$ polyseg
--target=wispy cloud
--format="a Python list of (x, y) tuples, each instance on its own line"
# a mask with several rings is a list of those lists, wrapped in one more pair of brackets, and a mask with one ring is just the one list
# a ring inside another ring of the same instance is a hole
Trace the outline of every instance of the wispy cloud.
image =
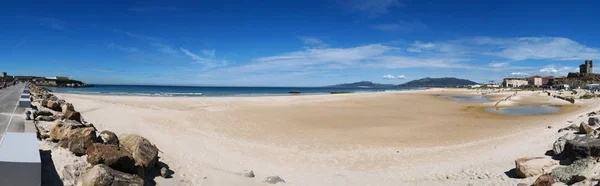
[(566, 74), (570, 72), (573, 72), (579, 70), (575, 67), (567, 67), (569, 66), (558, 67), (554, 65), (549, 65), (547, 66), (542, 68), (538, 71), (544, 74)]
[(419, 41), (415, 41), (410, 48), (407, 49), (407, 51), (412, 52), (422, 52), (424, 50), (429, 50), (434, 48), (435, 46), (434, 44), (430, 42), (428, 43), (421, 42)]
[(133, 53), (138, 51), (138, 49), (134, 47), (127, 47), (120, 45), (112, 43), (111, 43), (107, 45), (107, 48), (110, 49), (114, 49), (124, 52), (129, 53)]
[(404, 79), (407, 77), (404, 75), (400, 75), (396, 76), (389, 74), (384, 76), (383, 75), (383, 79), (390, 80), (400, 79)]
[(178, 54), (177, 50), (173, 49), (170, 45), (166, 44), (162, 39), (155, 37), (130, 32), (118, 30), (114, 30), (115, 32), (122, 33), (130, 37), (146, 42), (148, 42), (150, 46), (155, 48), (159, 51), (163, 53), (175, 56)]
[(351, 12), (355, 12), (367, 14), (369, 16), (373, 17), (388, 13), (391, 9), (396, 8), (402, 7), (404, 5), (397, 0), (340, 0), (339, 2), (346, 8)]
[(200, 64), (204, 65), (204, 70), (212, 69), (225, 66), (227, 65), (227, 61), (223, 60), (215, 59), (215, 51), (213, 50), (209, 52), (205, 50), (202, 51), (204, 57), (198, 55), (184, 48), (180, 48), (180, 49), (185, 55), (189, 57), (193, 60), (192, 64)]
[(169, 7), (151, 6), (146, 6), (144, 7), (140, 6), (138, 7), (131, 7), (127, 10), (134, 12), (142, 13), (161, 12), (176, 12), (184, 10), (182, 8), (174, 7)]
[(51, 28), (57, 30), (65, 30), (65, 21), (53, 18), (40, 18), (40, 24)]
[(426, 29), (427, 27), (426, 25), (420, 22), (414, 21), (415, 22), (398, 21), (400, 22), (391, 23), (377, 24), (372, 26), (373, 28), (381, 31), (390, 32), (400, 32), (413, 31)]
[(200, 52), (202, 52), (202, 54), (208, 57), (214, 58), (215, 56), (216, 58), (216, 50), (213, 49), (211, 50), (204, 49)]
[(319, 38), (306, 36), (301, 36), (303, 37), (298, 37), (301, 39), (304, 44), (316, 47), (326, 47), (327, 45), (320, 39)]
[(529, 74), (530, 73), (522, 72), (513, 72), (509, 75), (518, 76), (528, 76)]
[(498, 68), (502, 67), (506, 67), (510, 64), (507, 62), (492, 62), (488, 64), (489, 67)]

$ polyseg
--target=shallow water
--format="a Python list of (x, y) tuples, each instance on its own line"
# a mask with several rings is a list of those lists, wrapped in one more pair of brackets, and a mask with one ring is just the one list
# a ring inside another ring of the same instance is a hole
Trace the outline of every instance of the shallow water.
[(546, 114), (555, 113), (560, 111), (560, 108), (555, 106), (542, 105), (540, 106), (521, 106), (517, 107), (501, 108), (485, 108), (486, 111), (495, 113), (503, 115), (519, 116), (530, 115)]
[(488, 97), (482, 96), (459, 96), (443, 95), (439, 95), (439, 97), (446, 98), (457, 101), (472, 102), (490, 102), (490, 100), (486, 98)]

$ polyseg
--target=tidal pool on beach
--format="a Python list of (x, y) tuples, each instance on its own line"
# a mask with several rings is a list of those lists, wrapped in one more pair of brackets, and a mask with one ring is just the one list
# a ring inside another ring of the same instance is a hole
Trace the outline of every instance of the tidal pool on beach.
[(517, 116), (534, 115), (547, 114), (556, 113), (560, 111), (560, 107), (554, 106), (544, 105), (540, 105), (538, 106), (521, 106), (517, 107), (501, 108), (485, 108), (486, 111), (503, 115)]

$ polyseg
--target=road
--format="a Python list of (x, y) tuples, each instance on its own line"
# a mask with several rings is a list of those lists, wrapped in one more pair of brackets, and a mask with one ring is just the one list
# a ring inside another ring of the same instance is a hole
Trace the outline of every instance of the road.
[[(24, 114), (25, 108), (16, 108), (19, 99), (25, 84), (21, 83), (14, 86), (7, 87), (6, 89), (1, 89), (0, 92), (0, 140), (6, 131), (11, 132), (24, 132), (24, 121), (25, 117)], [(10, 119), (13, 115), (12, 120)], [(9, 125), (9, 120), (10, 122), (10, 128)]]

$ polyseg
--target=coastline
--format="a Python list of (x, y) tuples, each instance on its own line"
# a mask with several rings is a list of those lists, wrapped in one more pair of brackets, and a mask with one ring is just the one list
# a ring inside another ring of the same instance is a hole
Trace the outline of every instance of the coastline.
[[(396, 185), (400, 183), (414, 185), (425, 185), (441, 183), (450, 185), (481, 184), (516, 184), (523, 180), (510, 179), (504, 173), (514, 167), (514, 159), (526, 155), (538, 154), (552, 144), (548, 139), (557, 137), (556, 130), (545, 127), (561, 128), (568, 125), (566, 121), (590, 110), (600, 110), (598, 104), (582, 103), (580, 108), (554, 114), (522, 117), (500, 116), (483, 111), (464, 109), (485, 107), (485, 103), (463, 103), (436, 97), (439, 92), (475, 95), (472, 91), (465, 91), (458, 89), (429, 89), (425, 90), (328, 95), (243, 97), (172, 97), (104, 96), (56, 93), (58, 96), (74, 103), (86, 118), (101, 129), (107, 129), (120, 133), (139, 133), (146, 136), (164, 152), (161, 156), (166, 162), (171, 163), (182, 180), (188, 180), (190, 185), (260, 185), (260, 179), (248, 179), (234, 174), (245, 169), (253, 170), (259, 178), (277, 174), (289, 182), (283, 185)], [(412, 119), (405, 115), (414, 115), (396, 105), (409, 103), (416, 99), (414, 106), (429, 105), (431, 117)], [(393, 121), (426, 122), (411, 126), (395, 126)], [(284, 120), (295, 115), (312, 116), (305, 118), (295, 118), (299, 121)], [(549, 103), (564, 105), (567, 102), (550, 99)], [(369, 118), (353, 117), (351, 115), (375, 115)], [(342, 123), (333, 121), (344, 117), (351, 117)], [(403, 117), (394, 117), (399, 110)], [(322, 123), (333, 123), (324, 127)], [(522, 104), (516, 99), (515, 105)], [(259, 120), (266, 117), (271, 120)], [(409, 136), (404, 138), (396, 134)]]

